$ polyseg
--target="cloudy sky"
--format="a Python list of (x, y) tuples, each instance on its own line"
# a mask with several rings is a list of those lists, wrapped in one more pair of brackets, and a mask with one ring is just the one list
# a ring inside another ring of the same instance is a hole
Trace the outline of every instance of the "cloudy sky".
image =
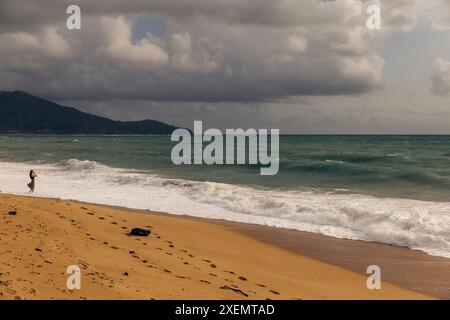
[[(117, 119), (130, 120), (153, 118), (181, 126), (191, 127), (194, 120), (203, 120), (207, 127), (230, 128), (278, 128), (285, 133), (450, 133), (450, 0), (127, 0), (1, 0), (0, 5), (0, 90), (23, 90), (89, 112)], [(81, 6), (81, 30), (68, 30), (66, 26), (66, 9), (71, 3)], [(373, 4), (381, 6), (381, 30), (367, 29), (367, 7)]]

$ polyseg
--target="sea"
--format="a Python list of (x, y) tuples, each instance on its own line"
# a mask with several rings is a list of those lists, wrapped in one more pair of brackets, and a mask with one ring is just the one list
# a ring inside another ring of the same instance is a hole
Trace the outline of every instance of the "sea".
[(29, 170), (34, 169), (37, 173), (35, 196), (76, 200), (93, 203), (157, 211), (177, 215), (185, 215), (300, 230), (340, 238), (364, 240), (407, 247), (423, 251), (431, 255), (450, 257), (450, 136), (406, 136), (280, 135), (279, 156), (279, 174), (271, 176), (261, 176), (259, 165), (174, 165), (171, 160), (171, 152), (174, 145), (169, 136), (6, 135), (0, 137), (0, 190), (5, 193), (28, 195)]

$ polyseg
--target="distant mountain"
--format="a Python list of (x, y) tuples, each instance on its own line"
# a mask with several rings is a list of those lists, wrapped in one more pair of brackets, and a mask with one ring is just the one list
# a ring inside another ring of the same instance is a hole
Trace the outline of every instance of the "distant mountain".
[(131, 121), (130, 122), (116, 121), (106, 118), (82, 112), (74, 108), (62, 106), (44, 99), (29, 94), (25, 92), (19, 91), (8, 92), (0, 91), (0, 133), (53, 134), (170, 134), (178, 128), (155, 120)]

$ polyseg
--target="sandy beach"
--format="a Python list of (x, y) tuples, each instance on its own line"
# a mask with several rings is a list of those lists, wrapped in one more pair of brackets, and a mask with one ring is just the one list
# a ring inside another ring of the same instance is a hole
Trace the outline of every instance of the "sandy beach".
[[(341, 240), (292, 231), (232, 223), (215, 222), (146, 212), (142, 212), (67, 201), (0, 194), (0, 299), (415, 299), (448, 298), (448, 270), (448, 259), (436, 258), (407, 249), (361, 242)], [(367, 290), (363, 265), (370, 261), (354, 257), (372, 256), (381, 255), (386, 266), (389, 282), (382, 281), (382, 290)], [(432, 272), (437, 289), (433, 291), (425, 286), (416, 286), (417, 291), (399, 276), (403, 267), (396, 259), (402, 259), (419, 273), (424, 265)], [(71, 265), (78, 265), (81, 270), (81, 290), (68, 290), (66, 268)], [(129, 236), (130, 230), (136, 227), (151, 230), (149, 237)]]

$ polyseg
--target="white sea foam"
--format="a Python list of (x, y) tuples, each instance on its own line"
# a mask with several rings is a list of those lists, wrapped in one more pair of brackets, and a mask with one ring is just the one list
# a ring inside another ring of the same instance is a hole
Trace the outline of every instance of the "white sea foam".
[(0, 162), (0, 191), (15, 194), (27, 194), (28, 172), (31, 167), (38, 172), (36, 196), (70, 199), (94, 203), (153, 210), (179, 215), (187, 215), (280, 227), (319, 233), (335, 237), (373, 241), (409, 247), (435, 255), (450, 257), (450, 203), (421, 201), (405, 199), (387, 198), (377, 198), (365, 195), (335, 193), (315, 190), (310, 191), (257, 189), (249, 187), (208, 182), (202, 182), (162, 178), (154, 175), (112, 168), (93, 161), (80, 161), (74, 159), (55, 164), (33, 164)]

